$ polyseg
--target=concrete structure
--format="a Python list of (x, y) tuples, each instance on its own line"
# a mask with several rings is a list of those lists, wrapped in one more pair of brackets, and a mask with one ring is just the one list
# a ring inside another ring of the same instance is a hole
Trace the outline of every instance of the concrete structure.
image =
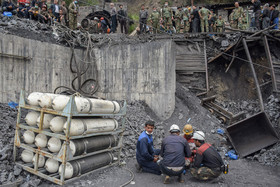
[[(173, 112), (175, 105), (175, 85), (176, 81), (175, 66), (175, 56), (173, 48), (174, 43), (170, 40), (166, 41), (160, 41), (145, 43), (116, 45), (95, 50), (98, 73), (98, 77), (100, 88), (97, 95), (111, 99), (118, 100), (125, 99), (129, 101), (134, 100), (144, 100), (156, 114), (163, 119), (167, 119)], [(70, 70), (70, 64), (71, 52), (70, 48), (59, 45), (22, 38), (17, 36), (0, 34), (0, 98), (0, 102), (18, 101), (20, 89), (23, 89), (30, 93), (34, 91), (45, 92), (53, 92), (56, 87), (61, 86), (66, 86), (71, 87), (71, 83), (74, 77)], [(20, 59), (3, 57), (1, 53), (32, 57), (32, 60), (26, 61)], [(83, 77), (84, 79), (92, 77), (93, 65), (91, 65), (87, 74)], [(76, 50), (77, 59), (82, 59), (84, 56), (84, 51), (80, 50)]]

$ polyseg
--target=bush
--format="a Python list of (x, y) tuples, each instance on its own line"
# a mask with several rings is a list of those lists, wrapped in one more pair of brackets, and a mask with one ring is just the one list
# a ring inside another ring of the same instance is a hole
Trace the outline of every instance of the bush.
[(134, 13), (135, 14), (128, 14), (129, 22), (129, 28), (128, 32), (130, 33), (134, 31), (138, 25), (139, 23), (139, 15)]

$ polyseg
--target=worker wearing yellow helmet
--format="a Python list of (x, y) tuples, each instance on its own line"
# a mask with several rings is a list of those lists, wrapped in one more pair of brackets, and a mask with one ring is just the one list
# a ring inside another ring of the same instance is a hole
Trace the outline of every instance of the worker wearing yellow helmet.
[(183, 133), (184, 133), (183, 137), (187, 140), (191, 150), (195, 149), (195, 146), (196, 148), (193, 138), (192, 140), (193, 134), (193, 129), (192, 125), (188, 124), (186, 124), (183, 129)]

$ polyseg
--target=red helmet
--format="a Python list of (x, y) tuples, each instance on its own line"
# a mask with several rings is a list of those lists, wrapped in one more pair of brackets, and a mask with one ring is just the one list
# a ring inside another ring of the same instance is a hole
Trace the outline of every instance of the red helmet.
[(104, 17), (101, 17), (100, 20), (104, 20)]

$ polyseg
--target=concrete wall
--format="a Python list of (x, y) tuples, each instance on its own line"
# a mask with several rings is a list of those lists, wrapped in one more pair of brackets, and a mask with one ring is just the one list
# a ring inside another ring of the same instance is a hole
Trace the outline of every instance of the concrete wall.
[[(133, 44), (126, 45), (124, 44), (101, 48), (95, 50), (99, 82), (100, 87), (98, 95), (114, 100), (119, 100), (123, 99), (130, 100), (144, 100), (155, 112), (159, 117), (167, 119), (173, 112), (175, 105), (175, 57), (172, 49), (174, 44), (170, 41), (158, 41), (156, 42)], [(71, 87), (71, 82), (74, 76), (70, 71), (70, 67), (71, 50), (66, 47), (58, 45), (23, 38), (11, 35), (6, 35), (0, 34), (0, 53), (19, 55), (32, 57), (32, 61), (26, 61), (14, 58), (0, 57), (0, 102), (18, 101), (20, 89), (24, 89), (28, 92), (38, 91), (45, 92), (53, 92), (56, 87), (61, 85)], [(83, 50), (76, 50), (76, 54), (79, 60), (85, 56)], [(89, 71), (84, 79), (92, 77), (93, 67), (91, 64)]]

